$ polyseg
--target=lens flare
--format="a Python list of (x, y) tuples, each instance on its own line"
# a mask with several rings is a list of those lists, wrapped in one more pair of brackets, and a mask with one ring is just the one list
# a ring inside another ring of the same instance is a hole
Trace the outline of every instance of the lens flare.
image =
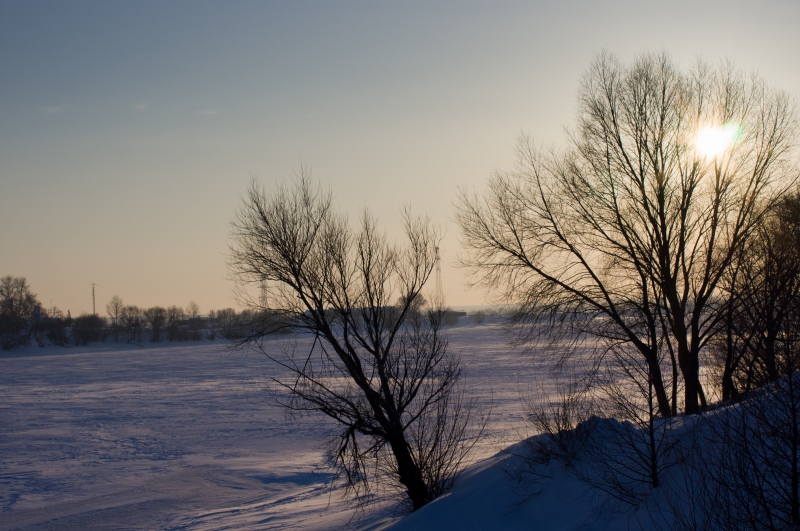
[(727, 124), (721, 127), (708, 126), (701, 129), (697, 134), (696, 145), (698, 152), (707, 158), (711, 158), (719, 156), (727, 149), (734, 144), (740, 135), (740, 127), (735, 124)]

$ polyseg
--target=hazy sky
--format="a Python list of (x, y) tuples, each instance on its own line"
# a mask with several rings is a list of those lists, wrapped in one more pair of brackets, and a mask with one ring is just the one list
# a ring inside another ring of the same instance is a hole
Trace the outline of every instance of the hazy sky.
[(287, 180), (304, 163), (353, 218), (367, 205), (391, 234), (396, 234), (403, 204), (440, 222), (448, 232), (443, 247), (444, 290), (451, 305), (483, 304), (484, 293), (466, 290), (461, 272), (451, 266), (459, 250), (458, 229), (452, 222), (452, 203), (457, 186), (481, 187), (494, 169), (511, 167), (515, 137), (524, 129), (545, 144), (558, 145), (573, 119), (578, 80), (595, 53), (607, 48), (627, 61), (643, 50), (665, 50), (687, 68), (698, 56), (714, 62), (727, 58), (796, 96), (800, 94), (800, 1), (626, 2), (197, 2), (0, 2), (0, 275), (26, 276), (46, 307), (52, 304), (75, 315), (91, 309), (91, 283), (96, 283), (99, 313), (113, 294), (141, 306), (199, 303), (202, 311), (234, 305), (225, 266), (228, 225), (252, 174), (268, 184)]

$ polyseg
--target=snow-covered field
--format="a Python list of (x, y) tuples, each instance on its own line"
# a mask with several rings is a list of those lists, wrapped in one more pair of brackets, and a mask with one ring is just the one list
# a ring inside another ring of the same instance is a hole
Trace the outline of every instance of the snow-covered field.
[[(322, 444), (328, 422), (318, 416), (287, 420), (283, 411), (268, 404), (262, 385), (277, 370), (261, 354), (228, 353), (223, 343), (98, 345), (86, 347), (30, 349), (0, 355), (0, 530), (29, 529), (377, 529), (392, 523), (398, 516), (385, 510), (351, 522), (353, 511), (329, 486), (331, 476), (322, 464)], [(459, 326), (450, 330), (451, 349), (461, 353), (469, 392), (493, 409), (487, 435), (473, 456), (473, 462), (491, 455), (519, 437), (522, 416), (519, 393), (527, 390), (538, 373), (505, 343), (501, 328), (495, 324)], [(469, 473), (486, 469), (485, 463)]]

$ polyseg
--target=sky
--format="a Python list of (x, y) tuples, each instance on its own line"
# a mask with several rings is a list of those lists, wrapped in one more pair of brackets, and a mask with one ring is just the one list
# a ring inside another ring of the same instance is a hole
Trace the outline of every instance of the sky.
[(451, 307), (490, 303), (485, 292), (468, 286), (464, 271), (454, 266), (461, 249), (452, 207), (458, 188), (481, 190), (493, 172), (513, 167), (515, 138), (524, 131), (544, 145), (560, 146), (575, 115), (575, 95), (582, 74), (596, 54), (606, 49), (628, 62), (645, 51), (665, 51), (687, 69), (699, 58), (715, 63), (727, 59), (797, 97), (800, 93), (800, 1), (638, 1), (346, 2), (0, 2), (0, 275), (25, 276), (45, 307), (55, 306), (74, 315), (92, 311), (91, 284), (95, 283), (98, 314), (114, 294), (139, 307), (199, 304), (202, 311), (237, 306), (225, 263), (231, 222), (252, 175), (269, 187), (290, 181), (302, 164), (323, 187), (332, 190), (338, 207), (356, 221), (365, 207), (375, 214), (389, 235), (401, 243), (401, 208), (430, 217), (446, 232), (442, 245), (443, 290)]

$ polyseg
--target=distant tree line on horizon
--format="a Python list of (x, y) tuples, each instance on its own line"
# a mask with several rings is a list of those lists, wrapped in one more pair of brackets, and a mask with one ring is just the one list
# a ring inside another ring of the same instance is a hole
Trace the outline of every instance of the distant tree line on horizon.
[(131, 343), (215, 340), (219, 337), (226, 339), (235, 339), (246, 335), (253, 322), (259, 320), (252, 310), (237, 311), (232, 308), (209, 311), (207, 315), (202, 315), (198, 304), (193, 301), (184, 308), (178, 306), (141, 308), (135, 305), (126, 305), (121, 297), (114, 295), (106, 307), (107, 317), (95, 314), (84, 313), (76, 317), (64, 313), (56, 307), (44, 308), (24, 277), (8, 276), (0, 278), (0, 348), (5, 350), (28, 345), (43, 346), (48, 343), (61, 346), (78, 345), (109, 341)]
[[(7, 350), (28, 345), (44, 346), (48, 343), (61, 346), (80, 345), (108, 341), (139, 344), (146, 343), (193, 341), (224, 339), (235, 340), (251, 335), (255, 329), (262, 329), (273, 321), (266, 310), (247, 309), (238, 311), (232, 308), (211, 310), (205, 315), (201, 314), (199, 305), (192, 300), (185, 308), (174, 305), (166, 307), (156, 306), (144, 308), (134, 305), (126, 305), (120, 296), (114, 295), (106, 306), (107, 316), (83, 313), (76, 317), (64, 313), (57, 307), (45, 308), (33, 292), (25, 277), (16, 277), (10, 275), (0, 278), (0, 349)], [(447, 309), (445, 316), (445, 324), (454, 325), (465, 312), (457, 312)], [(484, 312), (476, 312), (473, 316), (477, 323), (483, 322)]]

